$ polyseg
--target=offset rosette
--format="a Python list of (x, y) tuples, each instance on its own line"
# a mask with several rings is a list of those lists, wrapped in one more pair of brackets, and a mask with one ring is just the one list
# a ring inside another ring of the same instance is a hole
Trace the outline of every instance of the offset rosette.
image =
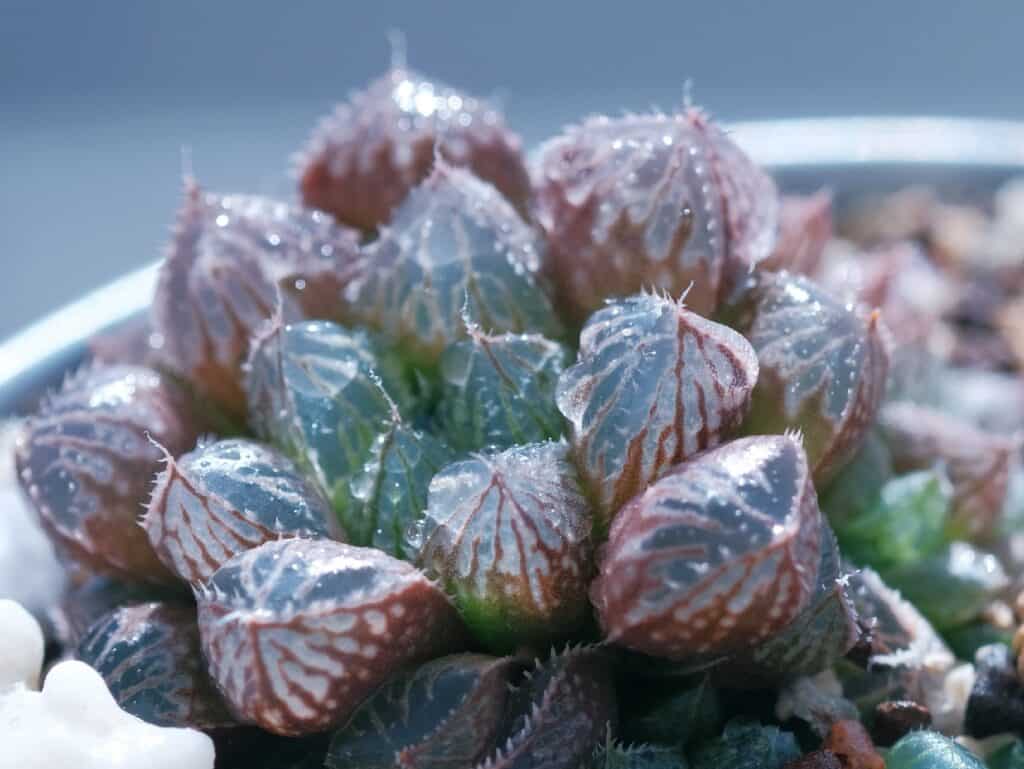
[(616, 697), (607, 652), (597, 647), (577, 647), (554, 654), (527, 674), (527, 678), (510, 698), (509, 712), (512, 717), (496, 752), (477, 765), (477, 769), (573, 769), (587, 764), (598, 745), (604, 743), (609, 733), (614, 733), (618, 719)]
[(508, 650), (523, 644), (543, 644), (563, 637), (577, 628), (587, 613), (587, 587), (592, 570), (591, 516), (564, 443), (546, 443), (516, 447), (495, 455), (480, 455), (448, 466), (430, 483), (429, 502), (424, 518), (412, 537), (419, 564), (442, 581), (472, 632), (490, 648)]
[(759, 276), (740, 301), (734, 326), (743, 332), (755, 350), (761, 369), (745, 431), (750, 434), (778, 433), (790, 428), (801, 429), (815, 482), (824, 484), (854, 455), (874, 421), (885, 393), (889, 359), (887, 333), (877, 313), (863, 314), (853, 304), (845, 304), (809, 279), (784, 272)]
[(738, 332), (689, 311), (681, 300), (645, 294), (611, 303), (589, 319), (580, 337), (579, 362), (564, 372), (558, 386), (557, 405), (569, 423), (575, 459), (606, 524), (626, 502), (664, 474), (673, 465), (718, 443), (743, 422), (758, 375), (758, 361), (751, 346)]
[(452, 165), (467, 167), (473, 174), (495, 186), (520, 213), (527, 214), (530, 195), (530, 180), (522, 158), (520, 139), (506, 127), (498, 111), (482, 101), (402, 67), (395, 67), (320, 122), (297, 162), (302, 198), (306, 205), (330, 212), (341, 222), (369, 231), (386, 222), (412, 189), (430, 173), (437, 153)]
[(246, 413), (241, 370), (252, 334), (274, 313), (281, 296), (288, 316), (335, 317), (341, 315), (341, 290), (358, 267), (358, 240), (352, 231), (337, 226), (323, 213), (306, 211), (263, 198), (244, 196), (222, 196), (205, 193), (192, 181), (187, 182), (185, 201), (157, 285), (152, 311), (154, 327), (162, 339), (160, 358), (166, 366), (185, 377), (233, 417)]
[(280, 735), (295, 735), (325, 731), (344, 722), (361, 701), (397, 669), (453, 650), (461, 638), (461, 623), (445, 595), (412, 566), (372, 549), (359, 548), (328, 540), (291, 539), (266, 543), (237, 556), (222, 567), (197, 593), (201, 646), (212, 676), (238, 718)]
[(591, 597), (608, 640), (648, 654), (678, 660), (737, 652), (754, 647), (791, 624), (810, 603), (821, 556), (821, 517), (805, 454), (798, 440), (788, 435), (743, 438), (702, 454), (662, 478), (620, 512), (600, 557), (600, 572), (591, 589)]
[(238, 726), (204, 667), (200, 651), (195, 607), (165, 603), (147, 603), (117, 609), (96, 621), (78, 644), (76, 657), (97, 670), (104, 679), (118, 705), (133, 715), (159, 726), (191, 727), (207, 731)]
[(521, 666), (511, 658), (497, 658), (476, 654), (458, 654), (432, 661), (414, 670), (395, 674), (358, 709), (349, 721), (332, 739), (326, 765), (332, 769), (439, 769), (452, 766), (472, 766), (493, 752), (504, 717), (510, 686)]
[(143, 526), (151, 544), (162, 561), (183, 580), (193, 583), (204, 582), (229, 559), (264, 542), (289, 537), (329, 537), (335, 518), (332, 508), (320, 489), (304, 477), (292, 461), (272, 448), (247, 439), (232, 439), (201, 446), (176, 460), (168, 455), (164, 470), (159, 474), (143, 520)]
[(116, 575), (128, 580), (167, 581), (173, 578), (157, 557), (138, 522), (141, 501), (147, 497), (153, 476), (159, 471), (162, 453), (149, 439), (160, 442), (172, 456), (192, 448), (201, 429), (184, 391), (166, 376), (142, 366), (118, 365), (85, 369), (68, 379), (57, 393), (47, 399), (19, 441), (16, 458), (22, 486), (38, 510), (43, 525), (54, 542), (74, 560), (94, 571)]
[(381, 365), (366, 333), (347, 329), (330, 322), (309, 321), (291, 325), (269, 324), (254, 341), (249, 361), (246, 383), (250, 420), (258, 433), (285, 451), (318, 480), (337, 510), (346, 504), (351, 493), (348, 485), (368, 461), (375, 441), (388, 427), (395, 407), (392, 397), (406, 404), (411, 400), (400, 378)]
[(555, 338), (562, 332), (538, 275), (541, 247), (534, 233), (494, 188), (460, 169), (439, 163), (427, 178), (410, 193), (378, 240), (365, 249), (365, 269), (346, 287), (345, 296), (355, 319), (383, 332), (384, 336), (421, 362), (434, 364), (446, 346), (467, 336), (465, 316), (492, 333), (536, 331)]
[(897, 472), (928, 469), (939, 463), (943, 464), (953, 487), (953, 505), (952, 518), (956, 531), (962, 535), (983, 539), (993, 534), (1003, 511), (1008, 490), (1011, 467), (1020, 450), (1020, 438), (982, 431), (970, 424), (935, 410), (908, 402), (896, 402), (886, 406), (880, 417), (880, 424)]
[(733, 274), (745, 272), (772, 252), (777, 227), (778, 201), (774, 183), (700, 110), (688, 109), (678, 114), (593, 118), (543, 145), (536, 175), (537, 217), (549, 241), (548, 271), (557, 290), (560, 309), (577, 322), (601, 306), (605, 298), (627, 295), (652, 286), (676, 295), (693, 283), (689, 301), (697, 313), (708, 314), (717, 307)]
[(493, 448), (502, 449), (527, 443), (558, 439), (563, 433), (563, 422), (555, 402), (555, 391), (559, 377), (572, 355), (563, 345), (536, 334), (507, 334), (491, 336), (471, 326), (469, 338), (458, 342), (446, 349), (441, 359), (442, 392), (438, 412), (445, 435), (454, 448), (465, 451)]

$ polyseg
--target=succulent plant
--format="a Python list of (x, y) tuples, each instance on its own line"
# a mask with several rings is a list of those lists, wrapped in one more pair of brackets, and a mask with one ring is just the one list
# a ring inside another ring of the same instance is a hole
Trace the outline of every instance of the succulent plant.
[(624, 296), (651, 286), (678, 295), (693, 283), (689, 301), (697, 313), (710, 314), (724, 296), (732, 273), (743, 273), (772, 253), (779, 206), (773, 182), (700, 110), (688, 109), (676, 114), (632, 115), (617, 119), (597, 117), (571, 128), (542, 146), (536, 172), (536, 216), (550, 243), (547, 271), (557, 289), (559, 309), (576, 322), (600, 307), (607, 297)]
[(954, 542), (934, 555), (912, 563), (888, 570), (885, 575), (888, 583), (897, 589), (939, 630), (964, 624), (977, 617), (994, 598), (1009, 585), (1009, 579), (997, 558), (964, 542)]
[(846, 586), (846, 577), (841, 566), (839, 549), (834, 536), (827, 523), (822, 520), (820, 557), (814, 590), (807, 607), (786, 627), (747, 652), (725, 662), (714, 674), (747, 685), (759, 679), (771, 683), (815, 674), (828, 669), (851, 649), (859, 637), (858, 619)]
[(276, 322), (267, 325), (252, 346), (246, 382), (250, 420), (259, 434), (281, 448), (317, 479), (336, 507), (349, 499), (348, 485), (370, 458), (372, 447), (392, 419), (396, 399), (402, 405), (410, 400), (403, 381), (381, 365), (367, 334), (350, 330), (330, 322), (309, 321), (286, 326)]
[(764, 726), (756, 722), (740, 720), (735, 720), (727, 724), (721, 736), (707, 742), (690, 754), (690, 769), (782, 769), (784, 764), (800, 756), (800, 750), (793, 734), (773, 726)]
[(984, 539), (993, 536), (1006, 501), (1011, 465), (1020, 450), (1017, 439), (976, 429), (968, 423), (950, 417), (936, 410), (906, 402), (887, 404), (880, 416), (881, 429), (892, 455), (895, 469), (900, 472), (929, 468), (937, 463), (943, 463), (953, 486), (952, 524), (956, 530), (969, 537)]
[(57, 639), (69, 648), (77, 646), (80, 640), (94, 623), (117, 609), (158, 602), (188, 606), (193, 604), (192, 597), (187, 587), (179, 583), (158, 584), (143, 582), (127, 582), (107, 576), (92, 576), (76, 584), (68, 585), (59, 606), (54, 610)]
[(336, 486), (335, 502), (339, 517), (353, 544), (375, 547), (391, 555), (408, 560), (414, 556), (406, 546), (407, 530), (421, 519), (427, 504), (428, 487), (434, 475), (454, 458), (447, 446), (430, 434), (413, 428), (393, 408), (393, 414), (374, 441), (363, 466), (346, 485)]
[(334, 734), (327, 759), (329, 769), (435, 769), (452, 766), (472, 766), (493, 752), (504, 717), (509, 688), (521, 666), (516, 660), (475, 654), (456, 654), (433, 661), (413, 670), (395, 674), (360, 706), (343, 728)]
[(536, 235), (494, 188), (462, 170), (439, 162), (427, 178), (408, 195), (378, 239), (365, 248), (365, 268), (344, 290), (354, 320), (381, 331), (384, 337), (421, 363), (434, 365), (446, 346), (468, 335), (464, 316), (493, 333), (535, 331), (556, 339), (562, 332), (540, 278), (541, 245)]
[(489, 335), (471, 324), (468, 338), (454, 343), (444, 351), (440, 363), (442, 386), (438, 415), (445, 437), (456, 450), (504, 449), (516, 445), (560, 438), (563, 431), (563, 422), (555, 403), (555, 391), (559, 376), (569, 362), (571, 354), (563, 345), (537, 334), (513, 334)]
[(450, 164), (467, 167), (477, 176), (495, 186), (520, 213), (528, 213), (531, 183), (521, 155), (519, 138), (506, 127), (498, 112), (488, 104), (401, 66), (394, 67), (321, 121), (297, 162), (302, 197), (306, 205), (332, 213), (340, 221), (368, 231), (386, 222), (412, 188), (428, 176), (438, 155)]
[(661, 745), (643, 744), (625, 746), (614, 742), (597, 748), (591, 763), (591, 769), (686, 769), (687, 765), (682, 753), (676, 748)]
[(614, 733), (617, 722), (617, 707), (607, 652), (597, 647), (574, 647), (552, 655), (529, 672), (525, 681), (511, 694), (509, 709), (511, 718), (494, 753), (477, 765), (477, 769), (573, 769), (586, 763), (609, 732)]
[(666, 473), (673, 465), (721, 442), (744, 419), (758, 375), (758, 364), (751, 346), (733, 330), (688, 311), (683, 301), (646, 293), (611, 303), (590, 317), (580, 337), (579, 361), (560, 376), (557, 397), (558, 407), (568, 421), (575, 459), (597, 505), (603, 529), (627, 501)]
[(292, 461), (272, 448), (247, 439), (229, 439), (201, 446), (176, 460), (168, 454), (165, 469), (159, 474), (142, 523), (152, 547), (165, 565), (185, 581), (192, 583), (204, 582), (229, 559), (264, 542), (289, 537), (329, 537), (333, 531), (335, 538), (343, 539), (331, 507), (319, 487), (302, 475)]
[(148, 439), (158, 440), (173, 455), (191, 448), (202, 428), (183, 389), (165, 375), (141, 366), (88, 367), (68, 379), (57, 393), (47, 398), (19, 441), (16, 458), (22, 486), (40, 514), (42, 523), (56, 544), (73, 560), (86, 568), (132, 580), (165, 582), (172, 578), (157, 556), (137, 522), (141, 501), (146, 498), (152, 477), (160, 468), (161, 452)]
[(750, 415), (743, 428), (750, 434), (776, 433), (788, 429), (801, 429), (816, 485), (824, 485), (854, 455), (874, 421), (885, 393), (888, 368), (888, 337), (877, 313), (864, 315), (857, 308), (843, 303), (806, 277), (783, 273), (763, 273), (753, 279), (730, 313), (736, 327), (743, 332), (755, 350), (761, 371), (752, 398)]
[(623, 739), (639, 743), (651, 743), (682, 748), (717, 735), (721, 729), (723, 720), (723, 706), (717, 689), (710, 685), (708, 677), (703, 677), (698, 684), (666, 695), (658, 696), (641, 708), (634, 708), (628, 714), (623, 708), (620, 732)]
[(118, 608), (94, 623), (77, 646), (76, 656), (101, 673), (117, 704), (128, 712), (150, 723), (162, 726), (186, 726), (205, 730), (229, 728), (237, 726), (204, 666), (200, 651), (195, 607), (165, 603), (148, 603)]
[(461, 640), (461, 624), (447, 597), (414, 568), (377, 550), (350, 546), (330, 540), (289, 539), (265, 543), (228, 561), (197, 592), (200, 639), (210, 672), (237, 717), (276, 734), (297, 735), (332, 729), (345, 722), (361, 701), (397, 669), (452, 650)]
[(821, 519), (805, 453), (796, 437), (790, 435), (742, 438), (702, 454), (679, 467), (635, 498), (617, 517), (600, 558), (600, 573), (591, 588), (591, 598), (609, 641), (656, 656), (679, 659), (729, 654), (750, 649), (787, 627), (810, 603), (821, 556)]
[(952, 495), (952, 486), (941, 470), (929, 469), (895, 477), (882, 486), (877, 502), (861, 514), (844, 521), (837, 531), (844, 554), (856, 563), (869, 565), (885, 574), (891, 569), (916, 562), (941, 550), (950, 540), (947, 534)]
[(826, 190), (809, 196), (789, 195), (781, 197), (778, 214), (779, 232), (774, 249), (768, 257), (756, 265), (760, 270), (786, 270), (795, 274), (816, 275), (826, 247), (833, 234), (832, 209), (832, 195)]
[(280, 296), (290, 317), (336, 317), (340, 314), (341, 290), (358, 266), (358, 240), (352, 231), (336, 226), (322, 213), (305, 211), (267, 199), (247, 196), (222, 196), (204, 193), (192, 180), (186, 180), (185, 201), (157, 284), (152, 311), (154, 328), (160, 337), (160, 361), (186, 379), (236, 419), (246, 414), (241, 369), (252, 334), (275, 312)]
[(435, 476), (430, 485), (428, 506), (422, 521), (412, 535), (410, 544), (419, 564), (447, 588), (470, 630), (482, 643), (497, 651), (510, 651), (520, 644), (543, 645), (573, 633), (587, 616), (587, 587), (592, 571), (591, 510), (582, 492), (565, 444), (551, 442), (516, 447), (497, 454), (479, 455), (450, 465)]
[(966, 748), (940, 733), (932, 731), (915, 731), (902, 738), (888, 751), (885, 766), (889, 769), (985, 769), (985, 763)]

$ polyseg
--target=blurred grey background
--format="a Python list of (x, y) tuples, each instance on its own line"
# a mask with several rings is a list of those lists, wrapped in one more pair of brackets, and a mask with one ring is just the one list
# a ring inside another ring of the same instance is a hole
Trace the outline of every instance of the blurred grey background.
[(0, 339), (77, 295), (159, 255), (174, 215), (180, 188), (181, 147), (190, 146), (197, 177), (210, 188), (292, 196), (287, 163), (319, 115), (388, 66), (387, 29), (397, 27), (406, 32), (410, 66), (503, 104), (510, 122), (531, 144), (584, 113), (675, 106), (689, 77), (695, 100), (723, 119), (809, 115), (908, 113), (1024, 117), (1024, 95), (1020, 83), (1024, 1), (959, 2), (862, 0), (858, 3), (788, 2), (559, 2), (459, 2), (194, 0), (136, 2), (0, 0)]

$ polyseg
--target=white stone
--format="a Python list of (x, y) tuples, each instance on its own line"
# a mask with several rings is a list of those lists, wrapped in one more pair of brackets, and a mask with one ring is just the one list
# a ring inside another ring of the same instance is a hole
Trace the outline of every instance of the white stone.
[(182, 769), (213, 769), (214, 749), (212, 741), (206, 734), (190, 729), (156, 727), (128, 714), (118, 707), (99, 674), (83, 662), (69, 661), (57, 665), (48, 673), (41, 693), (17, 685), (0, 695), (0, 769)]
[(14, 459), (14, 445), (20, 426), (17, 422), (0, 423), (0, 598), (10, 598), (21, 604), (36, 616), (41, 617), (58, 603), (64, 584), (64, 571), (58, 561), (50, 542), (39, 526), (37, 517), (18, 487)]
[(0, 693), (16, 685), (33, 690), (38, 688), (40, 670), (43, 664), (45, 644), (42, 630), (38, 622), (23, 606), (12, 600), (0, 599)]

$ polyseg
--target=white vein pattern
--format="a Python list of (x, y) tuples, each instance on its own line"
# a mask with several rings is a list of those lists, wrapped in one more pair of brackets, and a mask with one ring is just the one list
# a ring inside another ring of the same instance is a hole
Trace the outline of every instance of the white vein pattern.
[(664, 474), (672, 465), (717, 444), (743, 421), (758, 374), (758, 361), (751, 346), (738, 332), (688, 311), (682, 301), (644, 293), (612, 303), (592, 316), (581, 333), (579, 362), (564, 372), (558, 385), (557, 404), (570, 425), (570, 436), (578, 464), (607, 521), (611, 519), (622, 505)]
[(803, 429), (815, 479), (823, 480), (852, 456), (877, 413), (884, 393), (888, 369), (888, 344), (877, 314), (866, 316), (857, 306), (844, 303), (806, 277), (782, 273), (764, 275), (754, 290), (752, 315), (746, 335), (757, 352), (762, 377), (755, 392), (751, 428), (752, 432), (778, 432), (789, 427)]
[(103, 573), (113, 573), (135, 580), (166, 581), (170, 575), (158, 560), (137, 523), (140, 499), (145, 499), (154, 473), (159, 472), (161, 453), (146, 437), (161, 441), (171, 452), (179, 453), (193, 446), (198, 430), (188, 409), (186, 399), (174, 383), (155, 371), (141, 366), (116, 365), (86, 368), (69, 378), (58, 392), (45, 401), (38, 415), (31, 420), (16, 453), (21, 482), (51, 536), (74, 558)]
[(447, 345), (468, 335), (466, 316), (485, 330), (493, 333), (536, 331), (556, 338), (561, 332), (551, 304), (538, 277), (541, 256), (539, 240), (497, 190), (463, 170), (439, 163), (427, 179), (412, 191), (375, 243), (365, 248), (366, 268), (346, 287), (345, 296), (357, 320), (382, 331), (388, 339), (429, 362), (435, 362)]
[(339, 314), (341, 289), (357, 266), (358, 242), (353, 232), (334, 224), (326, 214), (306, 211), (261, 197), (205, 194), (194, 181), (187, 180), (185, 200), (158, 280), (153, 303), (154, 327), (162, 338), (161, 355), (167, 365), (191, 379), (234, 414), (244, 401), (240, 396), (241, 367), (251, 335), (276, 311), (279, 296), (285, 300), (284, 310), (289, 317)]
[(460, 624), (447, 598), (415, 568), (380, 552), (326, 540), (291, 539), (266, 543), (239, 555), (223, 566), (197, 593), (201, 644), (212, 675), (232, 708), (243, 719), (277, 734), (292, 735), (322, 731), (341, 724), (362, 700), (397, 668), (449, 651), (458, 640)]
[(187, 726), (201, 729), (222, 728), (236, 726), (207, 672), (199, 652), (199, 641), (195, 610), (186, 604), (154, 602), (118, 608), (93, 625), (78, 644), (74, 654), (99, 672), (120, 706), (130, 713), (150, 723), (165, 726)]
[(716, 307), (731, 272), (744, 270), (768, 256), (774, 243), (778, 204), (774, 184), (700, 110), (692, 109), (676, 114), (630, 115), (616, 119), (596, 116), (542, 146), (537, 171), (537, 217), (548, 236), (550, 247), (549, 271), (561, 298), (578, 317), (598, 308), (605, 299), (655, 287), (677, 295), (694, 282), (691, 304), (704, 315)]
[(450, 443), (457, 449), (468, 451), (490, 448), (504, 449), (516, 445), (560, 438), (564, 425), (555, 403), (555, 390), (559, 376), (572, 356), (563, 345), (536, 334), (505, 334), (493, 336), (471, 329), (470, 338), (457, 342), (446, 349), (441, 359), (442, 395), (438, 410), (440, 420)]
[(158, 476), (143, 522), (148, 538), (162, 561), (183, 579), (192, 583), (203, 583), (224, 563), (238, 553), (268, 541), (289, 537), (329, 537), (334, 517), (334, 512), (318, 487), (306, 480), (292, 461), (270, 447), (246, 439), (230, 439), (203, 446), (175, 460), (168, 455), (165, 469)]
[(397, 763), (408, 769), (422, 769), (439, 766), (473, 766), (495, 747), (498, 729), (503, 723), (511, 678), (520, 665), (515, 659), (463, 653), (432, 661), (414, 670), (395, 674), (360, 707), (346, 726), (334, 735), (328, 756), (328, 765), (333, 769), (392, 769)]
[(819, 566), (821, 516), (802, 447), (794, 436), (758, 436), (736, 440), (698, 456), (663, 478), (625, 508), (615, 520), (591, 596), (609, 640), (651, 654), (676, 659), (731, 652), (754, 646), (785, 627), (809, 604)]
[(291, 325), (271, 324), (254, 342), (247, 367), (246, 388), (250, 421), (258, 433), (295, 459), (315, 477), (335, 503), (348, 493), (346, 485), (370, 457), (371, 446), (392, 421), (394, 405), (389, 397), (404, 403), (408, 400), (401, 383), (380, 365), (366, 334), (324, 321), (307, 321)]
[(295, 159), (305, 203), (329, 211), (343, 221), (368, 230), (386, 221), (408, 192), (430, 172), (436, 152), (453, 165), (469, 167), (475, 175), (498, 188), (516, 208), (525, 213), (530, 195), (529, 178), (522, 159), (520, 139), (507, 128), (497, 110), (475, 98), (402, 67), (395, 67), (338, 107), (318, 124), (304, 151)]
[(428, 572), (439, 576), (460, 605), (481, 603), (492, 607), (495, 615), (515, 618), (512, 632), (537, 633), (556, 638), (560, 630), (577, 623), (586, 605), (586, 586), (591, 567), (591, 516), (564, 443), (546, 443), (517, 447), (498, 454), (480, 455), (450, 465), (431, 481), (428, 507), (412, 544), (419, 553), (418, 561)]

